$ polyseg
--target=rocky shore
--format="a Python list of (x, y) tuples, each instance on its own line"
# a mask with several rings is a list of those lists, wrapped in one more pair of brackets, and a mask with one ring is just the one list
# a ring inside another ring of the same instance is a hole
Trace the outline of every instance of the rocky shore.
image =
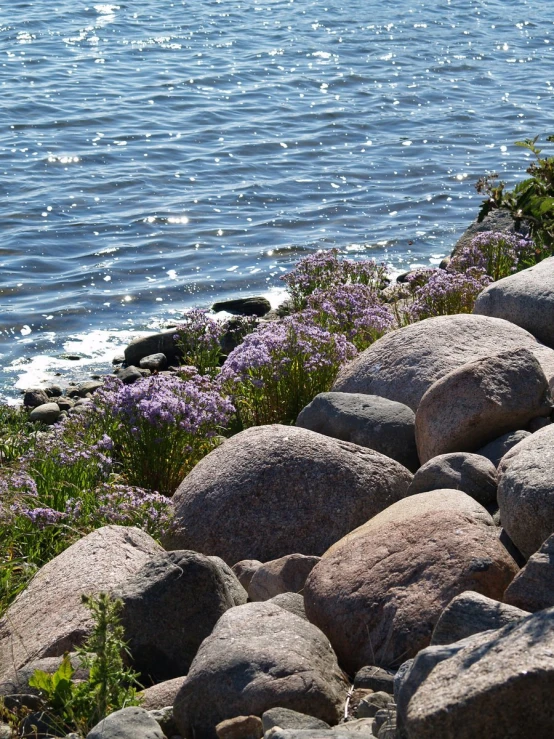
[[(480, 293), (473, 312), (428, 318), (385, 334), (343, 367), (329, 392), (318, 394), (301, 412), (294, 426), (275, 424), (251, 427), (230, 437), (202, 458), (183, 480), (172, 497), (173, 525), (159, 543), (139, 528), (110, 525), (92, 531), (42, 567), (0, 620), (0, 698), (6, 706), (27, 706), (38, 730), (25, 736), (57, 736), (41, 718), (41, 701), (28, 682), (36, 668), (54, 674), (64, 654), (73, 653), (91, 631), (91, 616), (80, 599), (83, 594), (106, 592), (123, 601), (122, 623), (132, 660), (144, 686), (141, 706), (125, 707), (104, 718), (85, 739), (351, 739), (462, 739), (548, 738), (554, 733), (554, 412), (554, 257), (491, 284)], [(170, 373), (176, 354), (173, 329), (133, 341), (116, 376), (128, 384), (154, 373)], [(23, 399), (35, 419), (54, 424), (60, 416), (85, 413), (102, 381), (90, 381), (64, 392), (59, 388), (28, 391)], [(12, 737), (10, 726), (0, 724), (0, 739)], [(257, 304), (250, 309), (258, 316), (265, 311)]]

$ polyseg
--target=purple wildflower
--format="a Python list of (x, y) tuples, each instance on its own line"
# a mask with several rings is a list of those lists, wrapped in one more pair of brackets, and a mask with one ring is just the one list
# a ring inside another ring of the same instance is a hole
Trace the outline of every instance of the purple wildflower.
[(414, 301), (407, 311), (412, 322), (430, 317), (462, 313), (471, 313), (477, 296), (491, 281), (490, 277), (476, 267), (462, 273), (450, 272), (442, 269), (428, 270), (417, 272), (409, 278), (409, 282), (414, 286)]
[(193, 309), (186, 313), (180, 324), (175, 329), (176, 333), (174, 338), (184, 363), (196, 367), (198, 373), (202, 375), (208, 373), (214, 374), (219, 366), (220, 346), (221, 340), (225, 330), (224, 324), (216, 321), (208, 315), (208, 311), (201, 309)]
[(484, 232), (476, 235), (472, 240), (469, 246), (464, 247), (460, 252), (453, 257), (448, 268), (449, 271), (462, 272), (475, 268), (483, 271), (495, 281), (504, 277), (518, 270), (521, 261), (533, 251), (534, 245), (532, 241), (525, 239), (516, 234), (497, 232)]

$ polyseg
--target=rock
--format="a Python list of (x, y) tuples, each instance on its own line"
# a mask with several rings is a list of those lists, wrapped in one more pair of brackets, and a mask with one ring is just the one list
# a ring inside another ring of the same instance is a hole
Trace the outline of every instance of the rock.
[(379, 709), (395, 710), (395, 704), (391, 695), (385, 692), (379, 691), (371, 694), (362, 699), (358, 705), (357, 714), (358, 718), (373, 718)]
[(64, 396), (60, 396), (62, 397), (57, 398), (56, 402), (61, 412), (68, 411), (74, 407), (74, 401), (68, 397)]
[(394, 672), (372, 665), (361, 667), (361, 669), (356, 673), (354, 680), (354, 687), (370, 689), (376, 692), (380, 691), (393, 694)]
[(292, 613), (305, 620), (308, 620), (305, 611), (303, 595), (296, 593), (281, 593), (266, 601), (267, 602), (280, 607)]
[(499, 602), (474, 591), (466, 591), (457, 596), (449, 603), (440, 616), (434, 629), (431, 640), (432, 645), (441, 645), (454, 643), (472, 635), (485, 631), (498, 629), (508, 624), (516, 622), (529, 615), (527, 611)]
[(63, 390), (61, 386), (54, 384), (52, 384), (45, 387), (44, 391), (49, 398), (54, 397), (59, 397), (63, 395)]
[(125, 581), (115, 593), (124, 602), (121, 619), (135, 669), (155, 682), (165, 681), (185, 675), (201, 643), (211, 632), (221, 615), (234, 606), (246, 602), (246, 593), (231, 571), (231, 576), (236, 584), (236, 588), (228, 586), (228, 576), (217, 563), (204, 555), (190, 551), (175, 551), (154, 556), (144, 563), (143, 567)]
[(510, 604), (526, 611), (534, 612), (554, 606), (554, 535), (551, 535), (542, 545), (538, 551), (530, 557), (527, 563), (520, 571), (508, 587), (504, 596), (505, 603)]
[(25, 391), (23, 401), (23, 405), (28, 408), (36, 408), (42, 405), (49, 403), (49, 397), (44, 389), (30, 389)]
[(232, 570), (245, 590), (248, 591), (252, 578), (257, 569), (263, 565), (259, 560), (242, 560), (233, 565)]
[(178, 360), (178, 351), (174, 339), (176, 332), (174, 328), (172, 329), (158, 333), (142, 336), (135, 339), (127, 346), (124, 353), (125, 357), (125, 362), (128, 366), (139, 365), (141, 359), (154, 354), (164, 354), (170, 364)]
[(541, 417), (537, 417), (532, 419), (526, 426), (526, 430), (531, 433), (535, 433), (540, 430), (552, 424), (550, 418)]
[(131, 365), (117, 373), (117, 377), (125, 384), (131, 384), (138, 380), (142, 379), (143, 375), (142, 371), (135, 366)]
[(165, 739), (159, 724), (149, 714), (147, 710), (134, 706), (121, 709), (110, 714), (95, 726), (87, 735), (86, 739)]
[(462, 490), (484, 506), (496, 502), (497, 475), (496, 469), (490, 461), (478, 455), (465, 452), (455, 452), (435, 456), (427, 462), (416, 472), (408, 490), (408, 495), (417, 494), (443, 488)]
[(377, 739), (397, 739), (397, 725), (395, 716), (390, 716), (382, 726), (381, 726), (377, 735)]
[(540, 341), (550, 347), (554, 347), (554, 256), (541, 261), (533, 266), (492, 283), (481, 292), (477, 298), (473, 312), (480, 315), (496, 317), (509, 321), (528, 331)]
[(224, 560), (217, 556), (208, 556), (208, 559), (216, 565), (225, 582), (226, 587), (235, 605), (244, 605), (248, 600), (248, 595), (247, 591), (242, 585), (235, 574), (233, 570)]
[(12, 729), (9, 725), (4, 723), (0, 723), (0, 739), (12, 739), (13, 735), (12, 733)]
[(433, 457), (450, 452), (473, 451), (503, 434), (520, 428), (537, 416), (547, 416), (551, 413), (552, 403), (547, 380), (538, 361), (528, 349), (517, 349), (471, 362), (449, 373), (432, 385), (422, 398), (416, 414), (416, 441), (420, 460), (423, 464)]
[(374, 395), (354, 393), (328, 392), (319, 394), (299, 414), (296, 425), (328, 436), (357, 444), (377, 451), (399, 462), (412, 471), (416, 470), (419, 466), (416, 447), (414, 426), (415, 420), (414, 412), (406, 405)]
[(345, 697), (348, 684), (337, 664), (335, 656), (326, 638), (315, 626), (274, 605), (265, 602), (247, 604), (229, 610), (220, 618), (213, 631), (203, 642), (191, 666), (188, 676), (174, 703), (174, 714), (180, 733), (188, 739), (195, 737), (213, 738), (216, 734), (215, 727), (223, 720), (239, 715), (261, 715), (269, 709), (278, 706), (309, 714), (330, 723), (337, 723)]
[[(0, 683), (0, 702), (3, 697), (10, 695), (12, 696), (21, 695), (39, 695), (38, 689), (29, 687), (29, 680), (37, 669), (52, 674), (56, 672), (62, 661), (62, 656), (58, 657), (48, 657), (32, 661), (17, 670), (11, 669), (3, 673)], [(80, 666), (80, 659), (76, 653), (69, 654), (74, 671), (73, 678), (76, 680), (83, 680), (88, 678), (88, 670), (84, 669)]]
[(154, 719), (159, 725), (162, 731), (165, 736), (174, 736), (177, 732), (177, 728), (174, 721), (173, 714), (173, 705), (168, 705), (160, 709), (149, 710), (148, 712), (150, 717)]
[(452, 252), (452, 256), (456, 255), (464, 248), (470, 246), (473, 239), (479, 234), (485, 232), (495, 232), (515, 234), (519, 234), (526, 237), (529, 233), (529, 229), (525, 224), (521, 224), (518, 229), (511, 215), (507, 210), (495, 209), (490, 212), (480, 222), (477, 218), (466, 230), (458, 240), (455, 245)]
[(356, 734), (360, 733), (371, 739), (374, 735), (372, 728), (374, 724), (374, 719), (371, 718), (367, 719), (353, 719), (349, 720), (345, 723), (340, 724), (340, 729), (337, 730), (343, 732), (345, 731)]
[(141, 359), (139, 363), (139, 367), (143, 369), (147, 369), (153, 371), (162, 371), (166, 369), (168, 365), (167, 357), (162, 353), (159, 353), (150, 355)]
[(502, 524), (514, 544), (526, 558), (530, 557), (554, 531), (554, 478), (552, 472), (554, 468), (554, 426), (549, 426), (527, 438), (511, 449), (501, 461), (499, 467), (500, 476), (497, 494)]
[(460, 314), (427, 319), (386, 334), (343, 368), (333, 386), (332, 391), (377, 395), (403, 403), (416, 411), (421, 399), (431, 385), (448, 373), (470, 362), (506, 351), (527, 347), (537, 357), (548, 379), (554, 378), (554, 355), (552, 351), (538, 343), (531, 334), (507, 321), (478, 315)]
[(257, 716), (237, 716), (231, 719), (224, 720), (216, 726), (216, 732), (219, 739), (260, 739), (263, 735), (262, 720)]
[[(292, 729), (285, 730), (279, 727), (275, 727), (265, 734), (265, 739), (352, 739), (352, 733), (348, 729), (347, 724), (343, 724), (333, 729), (314, 729), (310, 730)], [(373, 734), (368, 731), (359, 733), (360, 739), (374, 739)]]
[(19, 594), (0, 620), (0, 680), (14, 669), (18, 670), (29, 662), (40, 658), (60, 656), (82, 642), (89, 632), (92, 623), (89, 610), (81, 602), (81, 595), (114, 591), (118, 585), (141, 568), (148, 559), (163, 550), (150, 536), (137, 528), (112, 525), (97, 529), (75, 543), (40, 569), (23, 592)]
[(517, 430), (502, 435), (496, 439), (490, 442), (476, 452), (477, 454), (487, 458), (497, 468), (502, 457), (513, 447), (525, 438), (531, 435), (530, 432), (523, 430)]
[(263, 732), (267, 732), (275, 727), (287, 730), (329, 730), (330, 726), (326, 722), (319, 719), (290, 709), (279, 707), (275, 707), (264, 712), (262, 716)]
[(473, 739), (476, 735), (494, 739), (504, 739), (509, 736), (522, 736), (543, 739), (551, 736), (554, 723), (554, 706), (551, 699), (554, 682), (554, 609), (546, 609), (502, 629), (474, 637), (478, 642), (464, 647), (454, 655), (436, 665), (419, 687), (408, 704), (406, 726), (409, 739), (423, 739), (454, 736), (458, 739)]
[(33, 422), (39, 422), (48, 425), (54, 424), (58, 419), (60, 415), (60, 408), (58, 404), (54, 402), (48, 402), (36, 407), (29, 413), (29, 420)]
[(404, 496), (412, 476), (406, 468), (376, 452), (299, 428), (272, 425), (250, 428), (230, 438), (201, 460), (185, 479), (173, 497), (175, 516), (172, 531), (163, 541), (167, 549), (187, 548), (221, 557), (230, 564), (246, 559), (273, 560), (294, 552), (318, 556), (334, 542), (390, 504)]
[(185, 681), (186, 676), (182, 676), (177, 678), (159, 683), (145, 689), (140, 693), (141, 701), (141, 706), (147, 710), (159, 710), (169, 705), (173, 705), (176, 696)]
[(252, 316), (262, 317), (271, 311), (271, 304), (266, 298), (259, 296), (242, 298), (231, 300), (220, 301), (213, 304), (211, 309), (215, 312), (224, 311), (233, 315)]
[(301, 593), (306, 579), (315, 565), (320, 561), (320, 557), (316, 557), (299, 554), (291, 554), (266, 563), (256, 570), (252, 578), (248, 591), (248, 595), (251, 601), (263, 601), (272, 598), (276, 595), (288, 592)]
[(80, 398), (84, 398), (88, 396), (88, 394), (93, 393), (97, 390), (103, 386), (103, 382), (91, 380), (80, 383), (77, 387), (75, 391)]
[(307, 579), (304, 592), (307, 617), (328, 636), (343, 668), (352, 674), (369, 663), (393, 668), (429, 644), (433, 628), (443, 610), (455, 595), (470, 589), (500, 600), (506, 587), (519, 569), (500, 542), (491, 518), (484, 508), (463, 492), (454, 490), (438, 490), (405, 498), (374, 517), (329, 549)]

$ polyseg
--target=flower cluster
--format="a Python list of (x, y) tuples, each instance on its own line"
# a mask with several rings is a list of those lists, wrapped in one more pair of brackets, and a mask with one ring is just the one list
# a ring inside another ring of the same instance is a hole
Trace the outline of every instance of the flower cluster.
[(356, 347), (341, 334), (333, 334), (313, 322), (313, 310), (302, 314), (290, 316), (280, 321), (264, 324), (246, 338), (228, 357), (219, 376), (219, 382), (232, 396), (243, 426), (294, 421), (302, 408), (317, 394), (329, 389), (341, 364), (356, 355)]
[(474, 267), (464, 272), (457, 273), (441, 269), (420, 271), (408, 278), (410, 283), (414, 286), (414, 299), (408, 310), (408, 314), (411, 321), (416, 321), (431, 317), (463, 313), (471, 313), (478, 294), (491, 282), (491, 278), (478, 268)]
[(186, 313), (182, 321), (176, 326), (174, 339), (184, 364), (194, 366), (201, 375), (208, 373), (213, 375), (219, 366), (219, 359), (221, 351), (221, 340), (225, 331), (225, 324), (216, 321), (208, 315), (208, 311), (201, 309), (192, 309)]
[(449, 271), (463, 272), (477, 268), (482, 271), (495, 281), (503, 278), (516, 271), (520, 268), (520, 263), (534, 248), (534, 243), (515, 234), (496, 232), (483, 232), (474, 237), (469, 246), (464, 247), (460, 252), (453, 257), (449, 266)]

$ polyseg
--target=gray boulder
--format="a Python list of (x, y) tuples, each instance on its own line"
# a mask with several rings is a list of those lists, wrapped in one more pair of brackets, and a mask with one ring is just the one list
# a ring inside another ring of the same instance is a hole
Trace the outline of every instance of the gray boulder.
[(152, 354), (145, 357), (140, 360), (139, 365), (140, 369), (147, 369), (153, 372), (158, 371), (162, 371), (166, 369), (168, 365), (167, 357), (162, 353), (155, 353), (157, 354)]
[(23, 405), (27, 408), (35, 408), (47, 403), (50, 401), (50, 397), (44, 388), (38, 388), (36, 389), (29, 389), (25, 391), (23, 399)]
[(435, 456), (427, 462), (416, 472), (408, 490), (408, 496), (437, 489), (445, 488), (462, 490), (483, 505), (486, 506), (496, 501), (497, 476), (496, 469), (490, 461), (479, 455), (465, 452), (456, 452)]
[(189, 549), (219, 556), (230, 564), (246, 559), (272, 560), (294, 552), (319, 556), (334, 542), (371, 517), (405, 495), (413, 475), (402, 465), (376, 452), (299, 428), (273, 425), (251, 428), (230, 438), (201, 460), (184, 480), (173, 497), (175, 514), (172, 532), (163, 540), (167, 549)]
[(530, 333), (505, 320), (469, 314), (460, 314), (427, 319), (386, 334), (344, 367), (339, 374), (332, 389), (337, 392), (362, 393), (381, 396), (404, 404), (416, 411), (421, 399), (430, 386), (449, 372), (475, 360), (518, 348), (528, 348), (538, 359), (548, 379), (554, 378), (554, 352), (538, 343)]
[(188, 676), (174, 703), (174, 716), (181, 734), (187, 739), (198, 737), (212, 739), (216, 736), (215, 728), (221, 721), (239, 715), (253, 715), (262, 716), (265, 711), (278, 706), (304, 713), (334, 724), (338, 721), (348, 686), (327, 639), (315, 626), (272, 604), (266, 602), (248, 604), (228, 610), (219, 620), (211, 635), (204, 640), (191, 666)]
[(435, 739), (439, 737), (455, 737), (459, 739), (473, 739), (476, 735), (494, 739), (504, 739), (509, 736), (532, 737), (536, 739), (551, 737), (554, 724), (554, 705), (551, 699), (554, 686), (554, 609), (546, 609), (502, 629), (472, 637), (476, 642), (461, 649), (454, 655), (436, 665), (420, 685), (408, 705), (405, 725), (409, 739)]
[(306, 615), (303, 595), (296, 593), (288, 592), (279, 594), (265, 602), (267, 602), (280, 607), (292, 613), (305, 620), (308, 620)]
[(548, 346), (554, 347), (554, 257), (550, 257), (531, 267), (494, 282), (482, 291), (477, 298), (473, 313), (500, 318), (509, 321), (527, 330), (540, 341)]
[(378, 711), (384, 709), (395, 712), (396, 707), (393, 698), (389, 693), (382, 691), (376, 691), (378, 692), (373, 692), (363, 698), (358, 705), (356, 716), (359, 718), (370, 718), (374, 717)]
[(508, 587), (504, 595), (504, 602), (523, 610), (534, 612), (554, 606), (554, 535), (551, 535), (542, 545), (538, 551), (530, 557), (527, 563), (520, 571)]
[(185, 676), (162, 682), (144, 689), (140, 694), (141, 702), (141, 706), (147, 710), (160, 710), (170, 705), (172, 706), (176, 696), (186, 679), (186, 675)]
[(472, 591), (466, 591), (455, 597), (443, 611), (434, 628), (431, 640), (431, 645), (438, 645), (451, 644), (483, 631), (499, 629), (506, 625), (516, 622), (529, 615), (528, 611), (491, 599), (480, 593)]
[(531, 435), (530, 431), (522, 430), (518, 430), (504, 434), (490, 442), (478, 450), (476, 454), (486, 457), (494, 466), (495, 468), (499, 466), (500, 461), (504, 455), (521, 441)]
[(275, 727), (287, 730), (321, 730), (330, 729), (329, 724), (317, 718), (289, 709), (280, 707), (276, 707), (264, 712), (262, 716), (263, 729), (264, 733)]
[(251, 601), (263, 601), (272, 598), (276, 595), (288, 592), (301, 593), (307, 577), (320, 558), (301, 554), (292, 554), (266, 563), (256, 570), (252, 578), (248, 591), (248, 595)]
[(123, 583), (115, 593), (124, 603), (121, 617), (134, 666), (145, 679), (160, 682), (186, 675), (193, 659), (201, 643), (211, 632), (221, 615), (231, 608), (246, 602), (247, 595), (230, 570), (235, 586), (231, 588), (228, 583), (228, 573), (223, 573), (222, 567), (204, 555), (190, 551), (175, 551), (160, 554), (147, 561), (141, 569)]
[(39, 422), (48, 425), (52, 425), (59, 419), (61, 411), (59, 405), (54, 402), (48, 402), (33, 408), (29, 415), (29, 420), (33, 422)]
[(422, 398), (416, 414), (416, 441), (421, 464), (440, 454), (463, 451), (473, 451), (506, 432), (519, 429), (536, 416), (547, 416), (551, 413), (552, 405), (548, 382), (535, 356), (527, 349), (517, 349), (471, 362), (447, 374), (432, 385)]
[(415, 417), (414, 412), (407, 406), (380, 396), (355, 393), (328, 392), (317, 395), (310, 404), (301, 411), (296, 422), (297, 426), (375, 450), (399, 462), (412, 471), (417, 470), (419, 463), (415, 442), (415, 433), (414, 429)]
[(525, 557), (529, 558), (554, 531), (554, 477), (552, 473), (554, 466), (554, 426), (550, 426), (523, 440), (502, 459), (499, 466), (500, 476), (497, 494), (502, 524), (512, 541)]
[(394, 672), (377, 666), (372, 665), (363, 667), (355, 674), (354, 684), (354, 688), (359, 688), (370, 689), (376, 692), (381, 691), (388, 693), (393, 694), (394, 676)]
[(164, 739), (164, 735), (158, 722), (152, 718), (145, 709), (135, 706), (121, 709), (109, 715), (96, 725), (87, 735), (86, 739)]
[(161, 547), (146, 533), (136, 528), (111, 525), (96, 530), (81, 539), (41, 568), (26, 588), (9, 607), (0, 621), (0, 677), (38, 658), (60, 656), (81, 644), (93, 625), (90, 612), (81, 602), (81, 596), (105, 592), (112, 593), (120, 584), (139, 570), (150, 557), (161, 552)]
[[(348, 724), (343, 724), (332, 729), (283, 729), (280, 727), (275, 727), (265, 734), (265, 739), (352, 739), (352, 733), (348, 728)], [(359, 732), (359, 739), (374, 739), (373, 733), (368, 730)]]
[(220, 301), (213, 304), (211, 309), (215, 312), (224, 311), (233, 315), (252, 316), (262, 317), (271, 311), (271, 304), (265, 297), (260, 296), (249, 297)]
[(128, 366), (133, 365), (139, 365), (141, 359), (151, 355), (160, 353), (165, 355), (170, 364), (177, 359), (178, 353), (174, 338), (176, 332), (174, 328), (163, 332), (138, 337), (131, 342), (125, 349), (125, 362)]
[(262, 566), (263, 563), (258, 560), (243, 560), (236, 563), (232, 566), (232, 570), (245, 590), (248, 591), (252, 578), (258, 568)]

